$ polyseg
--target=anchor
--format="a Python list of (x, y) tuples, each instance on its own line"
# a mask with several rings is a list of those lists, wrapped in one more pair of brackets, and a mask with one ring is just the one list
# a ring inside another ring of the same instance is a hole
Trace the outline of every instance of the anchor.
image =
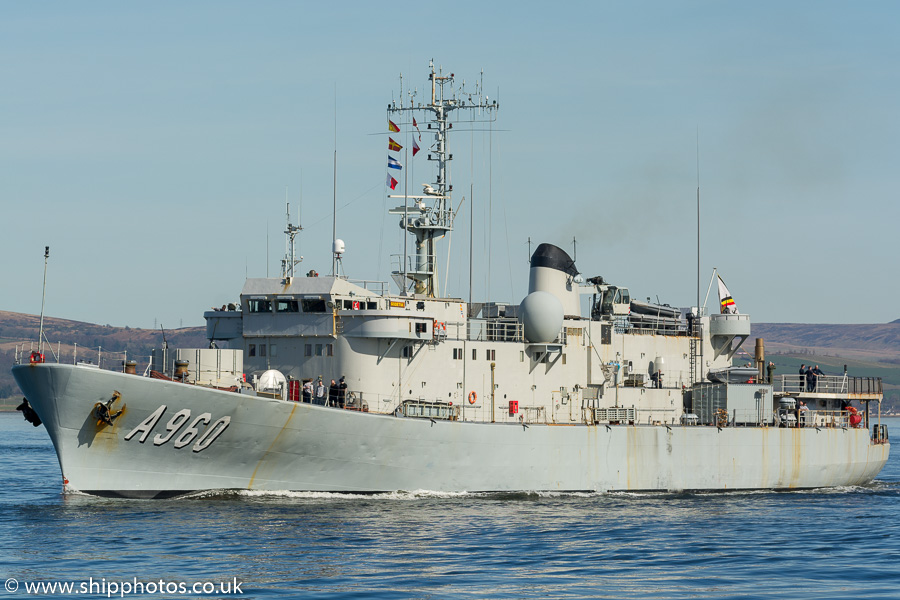
[(99, 420), (98, 425), (102, 422), (110, 425), (114, 425), (114, 420), (124, 412), (124, 406), (120, 409), (114, 412), (111, 411), (113, 404), (121, 398), (120, 392), (114, 391), (111, 398), (105, 403), (101, 402), (95, 403), (94, 412)]
[(42, 422), (40, 418), (31, 406), (27, 398), (23, 398), (23, 402), (16, 408), (17, 411), (21, 411), (26, 421), (32, 423), (33, 427), (38, 427)]

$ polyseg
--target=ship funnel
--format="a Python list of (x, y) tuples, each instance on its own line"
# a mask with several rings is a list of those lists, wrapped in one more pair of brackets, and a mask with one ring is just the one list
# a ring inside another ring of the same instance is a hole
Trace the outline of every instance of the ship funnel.
[(580, 276), (573, 261), (565, 251), (554, 245), (545, 243), (539, 245), (532, 256), (529, 283), (529, 293), (520, 305), (519, 318), (523, 325), (525, 338), (532, 343), (552, 343), (559, 334), (565, 315), (579, 316), (580, 312), (578, 289), (578, 280)]
[(562, 304), (564, 316), (580, 316), (580, 305), (578, 289), (578, 281), (580, 275), (571, 257), (563, 249), (551, 244), (543, 243), (538, 246), (532, 256), (529, 280), (529, 294), (539, 291), (547, 292), (555, 296)]

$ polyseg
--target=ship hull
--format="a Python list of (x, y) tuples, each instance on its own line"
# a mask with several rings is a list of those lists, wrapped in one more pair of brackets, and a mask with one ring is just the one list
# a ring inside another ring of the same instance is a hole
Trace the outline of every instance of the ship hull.
[[(745, 427), (498, 424), (404, 418), (284, 401), (70, 365), (38, 364), (13, 367), (15, 379), (46, 426), (57, 453), (67, 490), (130, 497), (157, 497), (211, 489), (287, 490), (368, 493), (402, 490), (428, 490), (448, 492), (515, 491), (672, 491), (786, 489), (863, 485), (872, 481), (888, 459), (889, 443), (872, 443), (866, 429)], [(110, 425), (97, 419), (95, 404), (112, 400), (111, 411), (124, 410)]]

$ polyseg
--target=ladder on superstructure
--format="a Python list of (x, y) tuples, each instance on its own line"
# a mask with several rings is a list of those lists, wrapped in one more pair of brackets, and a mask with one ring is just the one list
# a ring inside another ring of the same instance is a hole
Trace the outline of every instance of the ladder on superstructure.
[(702, 321), (699, 315), (692, 320), (691, 328), (689, 332), (690, 339), (689, 356), (689, 360), (690, 382), (691, 386), (698, 382), (699, 371), (698, 367), (701, 359), (700, 353), (700, 349), (702, 326)]

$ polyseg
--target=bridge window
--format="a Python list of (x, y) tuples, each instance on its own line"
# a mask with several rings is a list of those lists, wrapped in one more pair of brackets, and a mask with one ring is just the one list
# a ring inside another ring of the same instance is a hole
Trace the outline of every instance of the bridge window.
[(271, 312), (272, 308), (272, 304), (270, 300), (250, 299), (248, 302), (248, 311), (251, 313), (264, 313)]
[(252, 357), (256, 356), (256, 344), (249, 344), (248, 351), (248, 356)]
[(312, 356), (312, 344), (305, 344), (305, 356), (310, 357), (308, 356)]
[(281, 313), (295, 313), (299, 312), (299, 302), (296, 300), (286, 300), (280, 299), (275, 301), (275, 308), (276, 312)]
[(304, 313), (322, 313), (327, 312), (326, 302), (322, 299), (303, 299), (301, 302), (302, 309)]

